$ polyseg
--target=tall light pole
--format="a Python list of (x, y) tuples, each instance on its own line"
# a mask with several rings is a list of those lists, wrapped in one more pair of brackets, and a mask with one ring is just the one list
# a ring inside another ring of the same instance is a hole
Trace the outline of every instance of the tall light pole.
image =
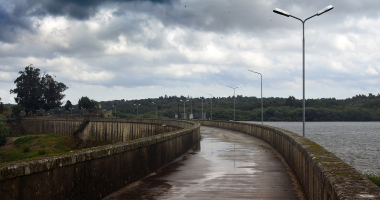
[(153, 102), (152, 103), (156, 105), (156, 119), (157, 117), (157, 104)]
[(71, 111), (71, 118), (72, 116), (72, 110), (75, 108), (69, 108)]
[(133, 105), (137, 107), (137, 119), (138, 117), (138, 106), (141, 104), (136, 105), (136, 104)]
[(185, 120), (185, 102), (188, 101), (190, 100), (188, 100), (184, 101), (185, 100), (181, 100), (179, 101), (183, 101), (184, 104), (184, 115), (183, 116)]
[(212, 102), (213, 98), (212, 100), (213, 96), (212, 95), (206, 92), (206, 94), (210, 95), (211, 99), (211, 121), (212, 119)]
[[(190, 97), (191, 109), (191, 116), (192, 114), (192, 97)], [(190, 120), (190, 117), (189, 118)]]
[(309, 19), (314, 18), (312, 17), (318, 16), (333, 9), (334, 7), (331, 5), (329, 5), (321, 10), (316, 14), (303, 20), (291, 15), (287, 12), (277, 8), (272, 11), (278, 14), (283, 15), (287, 17), (291, 17), (301, 21), (303, 25), (303, 65), (303, 137), (305, 137), (305, 39), (304, 28), (305, 22)]
[(236, 87), (232, 87), (228, 85), (225, 85), (228, 87), (233, 89), (234, 91), (234, 117), (233, 121), (235, 121), (235, 89), (236, 89), (242, 86), (242, 85)]
[(262, 125), (263, 123), (263, 104), (262, 89), (262, 74), (251, 70), (247, 70), (249, 71), (260, 75), (261, 77), (261, 111)]

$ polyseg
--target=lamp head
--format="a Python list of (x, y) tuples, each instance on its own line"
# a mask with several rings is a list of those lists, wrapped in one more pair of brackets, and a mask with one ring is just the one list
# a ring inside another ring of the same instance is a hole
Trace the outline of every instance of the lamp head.
[(328, 5), (330, 6), (327, 6), (321, 10), (320, 11), (319, 10), (317, 14), (318, 16), (333, 9), (334, 7), (332, 5)]
[(272, 11), (275, 13), (288, 17), (291, 15), (287, 12), (278, 8), (276, 8)]

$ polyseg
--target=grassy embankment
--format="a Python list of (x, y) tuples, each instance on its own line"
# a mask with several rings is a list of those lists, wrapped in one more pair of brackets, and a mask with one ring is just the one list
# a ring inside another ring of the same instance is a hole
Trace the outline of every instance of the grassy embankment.
[[(15, 161), (30, 158), (48, 155), (63, 153), (68, 152), (72, 150), (76, 150), (86, 148), (103, 145), (108, 143), (103, 142), (87, 141), (82, 141), (81, 139), (72, 137), (67, 137), (54, 134), (43, 134), (39, 135), (29, 135), (20, 137), (14, 140), (12, 144), (7, 143), (7, 145), (0, 147), (0, 163)], [(11, 137), (9, 141), (13, 140)]]

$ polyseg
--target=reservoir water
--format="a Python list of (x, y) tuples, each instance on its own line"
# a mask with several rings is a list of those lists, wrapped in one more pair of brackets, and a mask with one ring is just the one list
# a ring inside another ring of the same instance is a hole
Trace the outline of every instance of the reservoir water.
[[(357, 169), (361, 173), (373, 174), (380, 175), (380, 122), (306, 122), (305, 127), (305, 136), (320, 145), (340, 158), (350, 165)], [(298, 134), (302, 136), (302, 122), (265, 122), (263, 124), (288, 130)], [(249, 122), (252, 123), (262, 123), (260, 122)]]

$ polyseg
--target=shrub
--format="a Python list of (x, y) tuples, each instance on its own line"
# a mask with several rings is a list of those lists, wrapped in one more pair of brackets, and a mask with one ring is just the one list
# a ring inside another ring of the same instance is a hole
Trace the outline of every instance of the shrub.
[(46, 150), (42, 149), (43, 150), (38, 150), (38, 154), (41, 155), (45, 155), (46, 154)]
[(379, 187), (380, 187), (380, 174), (378, 175), (369, 174), (365, 174), (365, 176)]
[(0, 146), (4, 145), (5, 143), (6, 145), (6, 138), (10, 136), (11, 130), (7, 127), (5, 123), (1, 122), (0, 123)]
[(30, 148), (28, 146), (24, 146), (23, 149), (24, 154), (25, 153), (30, 151)]

